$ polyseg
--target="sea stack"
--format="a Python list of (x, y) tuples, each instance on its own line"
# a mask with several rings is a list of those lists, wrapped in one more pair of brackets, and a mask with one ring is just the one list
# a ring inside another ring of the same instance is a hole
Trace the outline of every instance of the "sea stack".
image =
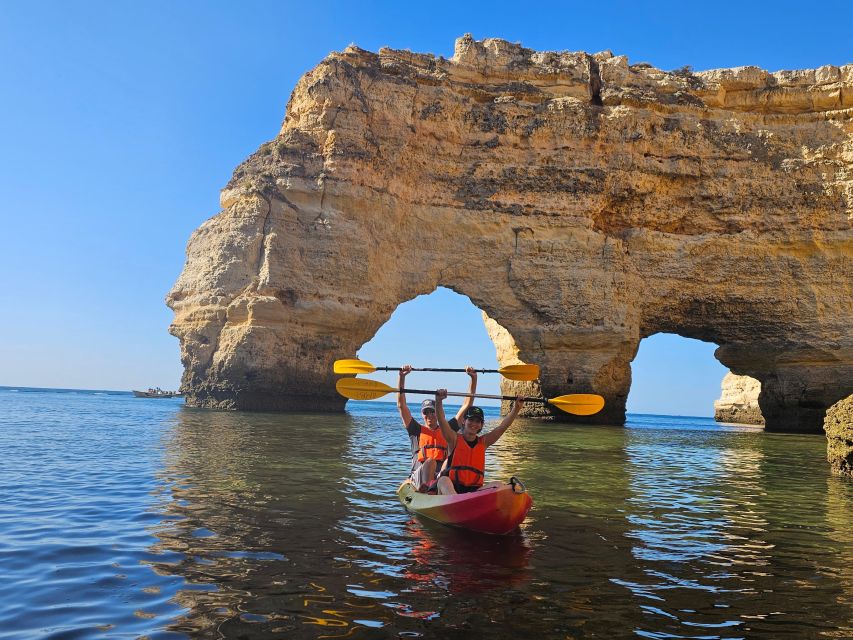
[(724, 377), (721, 384), (721, 397), (714, 402), (714, 417), (717, 422), (763, 425), (764, 421), (758, 402), (761, 388), (759, 381), (747, 376), (739, 376), (729, 372)]

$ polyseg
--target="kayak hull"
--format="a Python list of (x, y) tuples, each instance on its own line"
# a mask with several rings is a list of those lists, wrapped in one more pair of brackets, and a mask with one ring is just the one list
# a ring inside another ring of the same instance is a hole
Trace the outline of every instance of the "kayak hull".
[(441, 495), (418, 493), (409, 479), (400, 484), (397, 494), (400, 501), (407, 510), (440, 523), (489, 534), (504, 535), (516, 529), (526, 516), (532, 505), (532, 499), (520, 482), (514, 479), (509, 483), (489, 485), (475, 492), (456, 495)]

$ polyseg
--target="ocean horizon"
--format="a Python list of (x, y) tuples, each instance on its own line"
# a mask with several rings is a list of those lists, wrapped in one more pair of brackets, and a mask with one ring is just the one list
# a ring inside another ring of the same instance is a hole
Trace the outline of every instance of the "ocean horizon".
[[(76, 393), (119, 395), (133, 396), (132, 390), (119, 390), (72, 388), (37, 387), (9, 385), (0, 385), (0, 391), (39, 392)], [(685, 418), (706, 419), (715, 422), (712, 416), (653, 413), (627, 412), (626, 416), (638, 416), (673, 418)], [(357, 401), (348, 400), (347, 406), (354, 402), (369, 404), (384, 405), (396, 407), (396, 403), (385, 400)], [(497, 410), (500, 405), (494, 404), (478, 403), (481, 407)], [(170, 400), (182, 402), (184, 398), (157, 398), (157, 400)], [(447, 407), (458, 407), (462, 404), (451, 402), (445, 402)], [(419, 403), (410, 401), (410, 406), (415, 406)], [(721, 425), (730, 423), (717, 423)], [(749, 427), (751, 425), (741, 425)]]

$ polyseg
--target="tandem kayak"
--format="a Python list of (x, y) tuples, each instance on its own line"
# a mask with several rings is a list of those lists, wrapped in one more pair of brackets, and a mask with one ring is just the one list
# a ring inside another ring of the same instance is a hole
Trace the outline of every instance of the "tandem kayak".
[(532, 505), (532, 500), (521, 481), (513, 477), (508, 483), (488, 485), (477, 491), (458, 495), (438, 495), (417, 492), (413, 484), (408, 479), (402, 483), (397, 492), (398, 498), (407, 510), (441, 523), (484, 533), (500, 535), (510, 533), (523, 521)]

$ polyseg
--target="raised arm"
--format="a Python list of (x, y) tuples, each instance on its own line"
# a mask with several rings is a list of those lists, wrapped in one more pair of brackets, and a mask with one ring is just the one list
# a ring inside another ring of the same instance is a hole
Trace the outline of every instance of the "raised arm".
[(518, 415), (524, 404), (524, 396), (518, 396), (515, 401), (511, 410), (504, 418), (499, 425), (499, 426), (489, 432), (482, 437), (485, 447), (487, 448), (496, 442), (504, 433), (513, 422)]
[(449, 451), (453, 450), (456, 444), (457, 438), (457, 434), (450, 426), (445, 416), (443, 405), (443, 399), (447, 397), (447, 393), (446, 389), (438, 389), (435, 396), (436, 412), (436, 416), (443, 434), (448, 444)]
[[(405, 428), (407, 428), (412, 420), (412, 416), (406, 402), (405, 394), (400, 391), (397, 395), (397, 407), (402, 421)], [(412, 369), (411, 365), (404, 365), (400, 370), (398, 380), (398, 388), (401, 389), (405, 388), (405, 378)]]
[(473, 406), (475, 392), (476, 394), (477, 380), (477, 372), (472, 366), (466, 367), (466, 372), (470, 377), (469, 392), (470, 396), (466, 398), (456, 415), (457, 422), (461, 424), (464, 419), (465, 414), (471, 406)]

